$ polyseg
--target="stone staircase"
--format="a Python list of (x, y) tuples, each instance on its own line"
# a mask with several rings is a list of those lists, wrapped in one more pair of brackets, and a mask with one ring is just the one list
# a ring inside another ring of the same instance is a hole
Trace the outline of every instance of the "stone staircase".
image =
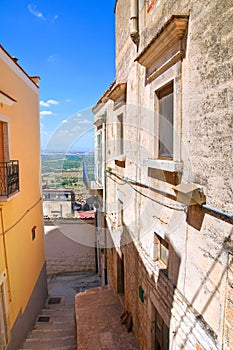
[[(74, 307), (73, 303), (66, 303), (65, 297), (49, 297), (45, 307), (37, 318), (34, 328), (28, 335), (26, 340), (20, 349), (29, 350), (72, 350), (77, 349), (76, 333), (75, 318), (75, 314)], [(59, 303), (54, 303), (54, 300), (57, 301), (60, 299)], [(48, 302), (52, 299), (52, 303)]]

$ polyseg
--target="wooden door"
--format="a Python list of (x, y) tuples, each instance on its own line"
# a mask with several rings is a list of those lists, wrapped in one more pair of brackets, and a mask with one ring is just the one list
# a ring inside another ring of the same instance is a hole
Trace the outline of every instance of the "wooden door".
[(169, 328), (167, 327), (159, 313), (158, 313), (156, 309), (155, 316), (155, 350), (169, 350)]

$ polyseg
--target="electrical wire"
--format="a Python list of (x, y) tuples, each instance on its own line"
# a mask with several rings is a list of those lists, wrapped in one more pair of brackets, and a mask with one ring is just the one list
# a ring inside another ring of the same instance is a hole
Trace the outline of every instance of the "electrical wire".
[(123, 186), (124, 184), (125, 186), (126, 182), (125, 180), (122, 180), (122, 182), (117, 181), (117, 180), (112, 178), (108, 175), (107, 175), (110, 179), (119, 185)]
[[(162, 190), (150, 186), (144, 183), (138, 182), (139, 181), (133, 179), (127, 178), (117, 173), (111, 172), (108, 173), (117, 177), (120, 178), (131, 186), (132, 183), (139, 186), (150, 189), (150, 190), (174, 200), (177, 200), (176, 196), (172, 194)], [(206, 204), (201, 204), (201, 208), (207, 212), (208, 214), (219, 218), (224, 221), (228, 222), (233, 225), (233, 214), (213, 207)], [(173, 209), (178, 210), (177, 208), (185, 208), (184, 211), (187, 211), (188, 206), (186, 205), (175, 205), (167, 204), (157, 201), (159, 204), (166, 206)], [(151, 199), (151, 200), (157, 202), (154, 199), (148, 196), (147, 198)], [(139, 191), (139, 193), (140, 193), (146, 197), (146, 195), (145, 195)], [(136, 189), (134, 188), (136, 192), (137, 190)]]
[(134, 187), (131, 183), (126, 181), (128, 185), (132, 188), (138, 193), (142, 195), (144, 197), (149, 199), (154, 202), (156, 202), (156, 203), (164, 206), (170, 209), (173, 209), (179, 211), (185, 211), (186, 207), (187, 206), (182, 206), (174, 205), (162, 202), (153, 198), (152, 198), (149, 196), (143, 193)]
[[(186, 206), (184, 205), (174, 205), (162, 202), (151, 197), (145, 194), (134, 187), (128, 180), (124, 179), (122, 179), (123, 183), (119, 183), (108, 174), (106, 175), (113, 181), (119, 184), (120, 185), (122, 185), (126, 183), (135, 191), (144, 197), (147, 198), (156, 203), (166, 207), (170, 209), (173, 209), (179, 211), (184, 211), (186, 210)], [(120, 177), (122, 176), (118, 175), (116, 175)], [(148, 186), (147, 188), (149, 188)]]
[(42, 200), (41, 196), (40, 199), (36, 202), (25, 212), (24, 213), (14, 224), (7, 229), (0, 233), (0, 236), (4, 234), (5, 234), (11, 230), (22, 221), (25, 216), (35, 207), (42, 201)]

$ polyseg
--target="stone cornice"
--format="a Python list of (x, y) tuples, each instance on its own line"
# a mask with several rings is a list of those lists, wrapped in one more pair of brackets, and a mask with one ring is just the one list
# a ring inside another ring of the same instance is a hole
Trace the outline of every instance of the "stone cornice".
[(94, 121), (96, 122), (92, 123), (97, 127), (100, 126), (104, 123), (106, 122), (106, 115), (103, 115), (101, 116)]
[(116, 84), (110, 92), (108, 96), (109, 98), (110, 99), (114, 101), (115, 103), (120, 97), (124, 97), (125, 100), (126, 95), (126, 91), (127, 83), (119, 83), (117, 84)]
[(103, 94), (96, 104), (92, 109), (92, 111), (95, 115), (107, 101), (108, 100), (108, 96), (113, 87), (115, 86), (116, 82), (114, 81), (110, 86)]
[[(136, 57), (135, 61), (144, 66), (148, 68), (152, 67), (164, 54), (166, 52), (180, 41), (180, 43), (184, 38), (187, 32), (188, 20), (188, 16), (172, 16), (169, 21), (165, 23), (165, 24), (140, 54)], [(183, 52), (183, 47), (182, 42), (179, 51)]]

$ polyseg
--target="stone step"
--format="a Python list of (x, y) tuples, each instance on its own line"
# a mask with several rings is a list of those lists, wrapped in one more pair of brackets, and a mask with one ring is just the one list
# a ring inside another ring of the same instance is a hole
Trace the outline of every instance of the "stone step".
[(48, 322), (45, 322), (37, 321), (37, 323), (43, 323), (60, 322), (58, 321), (65, 323), (73, 321), (75, 319), (75, 315), (74, 314), (70, 315), (65, 315), (65, 316), (53, 314), (49, 314), (50, 313), (46, 314), (41, 314), (37, 317), (43, 316), (41, 317), (45, 316), (50, 318)]
[(70, 318), (75, 316), (75, 314), (74, 310), (70, 312), (63, 312), (61, 311), (51, 312), (51, 310), (47, 310), (45, 311), (41, 311), (39, 316), (48, 316), (60, 318), (60, 319), (65, 318)]
[(43, 350), (51, 350), (55, 348), (63, 349), (64, 348), (70, 349), (72, 347), (76, 346), (76, 339), (73, 337), (61, 337), (58, 339), (50, 339), (46, 340), (38, 339), (27, 339), (24, 344), (23, 349)]
[(75, 337), (74, 329), (67, 329), (60, 328), (56, 329), (34, 329), (28, 334), (28, 338), (39, 338), (43, 339), (56, 337), (56, 338), (60, 337), (64, 337), (71, 336)]
[(39, 330), (49, 329), (54, 330), (61, 329), (65, 330), (74, 329), (75, 331), (75, 326), (73, 322), (72, 323), (68, 322), (41, 322), (39, 323), (37, 322), (34, 327), (35, 330)]
[(75, 338), (73, 332), (70, 331), (68, 335), (67, 331), (63, 331), (65, 330), (59, 331), (50, 331), (52, 330), (44, 332), (45, 331), (39, 331), (33, 332), (28, 335), (27, 339), (34, 339), (39, 341), (40, 340), (57, 339), (61, 338), (65, 339), (69, 339), (70, 337)]
[[(24, 343), (21, 347), (21, 350), (77, 350), (76, 329), (74, 299), (71, 304), (69, 297), (62, 297), (61, 296), (62, 300), (60, 304), (46, 304), (40, 312), (34, 325), (34, 328), (28, 333), (27, 338)], [(46, 321), (46, 319), (41, 318), (39, 323), (38, 321), (39, 317), (45, 317), (47, 316), (49, 317), (48, 322), (40, 322), (42, 321)]]
[(58, 342), (64, 344), (68, 342), (71, 343), (72, 341), (72, 343), (76, 342), (76, 339), (72, 336), (55, 337), (51, 336), (51, 337), (48, 336), (44, 338), (42, 336), (42, 338), (37, 336), (37, 337), (30, 338), (28, 337), (25, 343), (26, 344), (37, 343), (35, 344), (44, 343), (53, 343), (51, 344)]
[(45, 310), (45, 308), (40, 311), (43, 313), (49, 313), (47, 312), (56, 313), (62, 313), (67, 314), (74, 313), (74, 307), (72, 308), (58, 308), (54, 309), (46, 308)]
[[(77, 346), (76, 344), (72, 346), (68, 345), (69, 346), (64, 346), (54, 347), (50, 344), (46, 347), (45, 348), (43, 344), (42, 346), (37, 348), (37, 350), (77, 350)], [(32, 347), (34, 348), (27, 347), (24, 347), (19, 349), (20, 350), (33, 350), (36, 348)]]

